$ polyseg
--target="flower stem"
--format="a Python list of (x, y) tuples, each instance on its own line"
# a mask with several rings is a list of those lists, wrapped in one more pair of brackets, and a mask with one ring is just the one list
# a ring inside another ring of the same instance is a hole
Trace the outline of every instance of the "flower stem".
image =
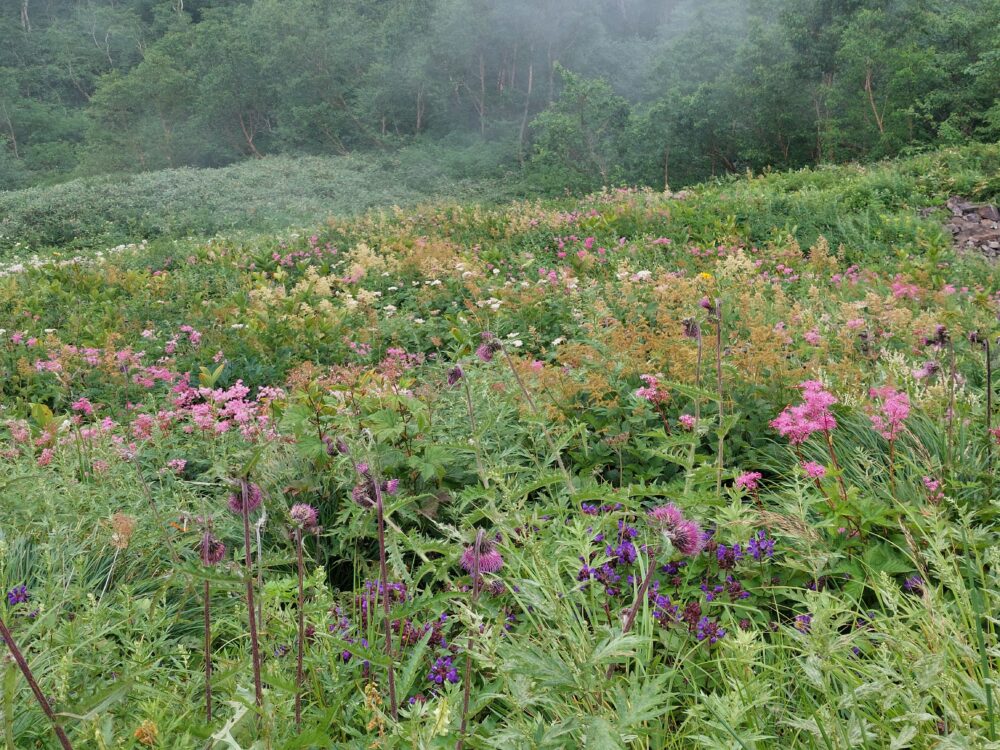
[(471, 391), (468, 381), (468, 373), (463, 373), (462, 378), (467, 406), (467, 410), (470, 422), (470, 426), (478, 473), (485, 489), (489, 489), (488, 479), (483, 464), (477, 431), (472, 398)]
[[(471, 684), (472, 652), (474, 643), (473, 634), (470, 630), (468, 637), (463, 685), (463, 699), (459, 738), (457, 743), (456, 750), (462, 750), (466, 734), (468, 708), (470, 700)], [(479, 596), (481, 583), (480, 568), (480, 556), (485, 533), (481, 528), (477, 534), (474, 547), (472, 576), (473, 584), (471, 598), (471, 604), (474, 612)]]
[(205, 676), (206, 720), (209, 724), (212, 720), (212, 692), (211, 683), (212, 669), (211, 646), (211, 613), (210, 590), (210, 582), (206, 579), (204, 582), (204, 652)]
[(14, 659), (29, 685), (38, 703), (52, 724), (54, 731), (64, 750), (72, 750), (72, 745), (60, 724), (47, 699), (39, 687), (32, 673), (28, 664), (3, 620), (0, 617), (0, 633)]
[(383, 584), (383, 604), (385, 625), (386, 653), (388, 664), (388, 673), (387, 678), (389, 691), (391, 715), (394, 720), (398, 720), (398, 710), (395, 687), (394, 667), (392, 661), (392, 638), (390, 604), (389, 577), (388, 579), (385, 532), (384, 503), (379, 476), (374, 476), (372, 481), (376, 497), (379, 550), (380, 574)]
[(251, 542), (249, 512), (249, 486), (245, 477), (241, 482), (242, 515), (243, 521), (245, 549), (245, 569), (246, 595), (254, 677), (256, 707), (261, 708), (263, 703), (263, 697), (261, 675), (261, 664), (254, 599), (254, 578), (251, 554)]
[(723, 376), (722, 363), (722, 328), (723, 324), (721, 304), (721, 300), (716, 297), (715, 302), (716, 326), (716, 359), (718, 402), (719, 433), (717, 454), (717, 495), (721, 495), (722, 476), (724, 465), (724, 450), (725, 434), (723, 430), (724, 406)]
[(295, 712), (296, 731), (301, 732), (301, 710), (302, 688), (304, 676), (303, 664), (305, 631), (304, 620), (304, 608), (305, 604), (304, 589), (304, 570), (302, 529), (298, 527), (295, 531), (296, 541), (298, 584), (298, 643), (296, 681)]

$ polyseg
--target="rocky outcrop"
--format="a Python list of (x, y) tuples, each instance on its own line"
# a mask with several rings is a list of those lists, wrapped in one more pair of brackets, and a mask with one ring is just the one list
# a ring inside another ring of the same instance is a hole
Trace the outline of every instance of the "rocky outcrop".
[(995, 205), (985, 204), (975, 204), (957, 196), (951, 196), (946, 204), (952, 216), (945, 226), (952, 234), (955, 247), (964, 250), (977, 250), (990, 258), (1000, 257), (1000, 211)]

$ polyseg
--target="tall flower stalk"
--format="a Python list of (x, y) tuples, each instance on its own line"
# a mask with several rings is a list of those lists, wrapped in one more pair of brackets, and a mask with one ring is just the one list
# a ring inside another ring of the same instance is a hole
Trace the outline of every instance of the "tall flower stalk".
[(380, 574), (383, 584), (383, 602), (385, 633), (385, 646), (387, 661), (387, 679), (389, 692), (391, 716), (394, 720), (398, 720), (398, 707), (396, 694), (394, 668), (392, 657), (392, 637), (390, 591), (387, 564), (385, 533), (384, 499), (380, 482), (376, 479), (372, 483), (374, 490), (376, 505), (379, 549)]
[(304, 657), (305, 635), (304, 608), (305, 610), (303, 537), (304, 533), (316, 533), (318, 529), (318, 518), (317, 511), (312, 506), (305, 504), (296, 504), (290, 509), (290, 514), (294, 527), (294, 538), (296, 550), (298, 583), (298, 637), (296, 679), (295, 710), (296, 731), (301, 732), (301, 715), (302, 687), (304, 679)]
[(723, 331), (722, 304), (721, 299), (716, 298), (714, 302), (714, 313), (716, 325), (715, 353), (716, 357), (718, 407), (719, 427), (717, 455), (717, 495), (721, 495), (722, 478), (724, 463), (724, 445), (726, 432), (723, 425), (724, 415), (724, 401), (723, 380), (722, 359), (723, 349), (722, 345)]
[(29, 685), (39, 705), (52, 724), (55, 733), (64, 750), (72, 750), (72, 745), (57, 718), (46, 697), (35, 679), (27, 662), (2, 618), (0, 618), (0, 633), (11, 654)]
[[(212, 678), (211, 623), (211, 591), (210, 580), (206, 577), (203, 587), (204, 621), (204, 658), (205, 682), (206, 722), (212, 722), (212, 691), (211, 682)], [(200, 545), (200, 556), (203, 564), (207, 567), (218, 565), (225, 556), (226, 548), (224, 544), (211, 533), (211, 519), (207, 519), (205, 528)]]
[(249, 482), (245, 476), (239, 479), (239, 493), (230, 496), (229, 503), (230, 510), (241, 515), (243, 523), (245, 552), (244, 576), (246, 585), (246, 600), (254, 677), (255, 700), (258, 710), (263, 706), (263, 695), (261, 673), (261, 662), (255, 605), (254, 588), (255, 587), (252, 554), (250, 524), (250, 513), (262, 504), (262, 492), (258, 486)]
[[(472, 547), (466, 548), (461, 558), (461, 565), (472, 575), (472, 590), (470, 600), (471, 607), (474, 612), (482, 590), (482, 572), (495, 573), (503, 567), (503, 559), (491, 541), (486, 540), (484, 531), (480, 528)], [(456, 750), (462, 750), (466, 736), (468, 713), (471, 689), (472, 653), (474, 646), (474, 631), (470, 631), (468, 636), (464, 677), (462, 710), (459, 737)]]

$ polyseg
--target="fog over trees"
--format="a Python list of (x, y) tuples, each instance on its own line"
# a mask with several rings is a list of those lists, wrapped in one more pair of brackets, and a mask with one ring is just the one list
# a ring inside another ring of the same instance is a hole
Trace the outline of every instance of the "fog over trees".
[(0, 10), (0, 190), (98, 174), (145, 171), (180, 166), (215, 166), (276, 154), (390, 153), (405, 145), (448, 154), (471, 171), (515, 174), (545, 189), (580, 188), (619, 182), (675, 186), (718, 174), (888, 156), (936, 144), (1000, 138), (1000, 0), (373, 0), (8, 0)]

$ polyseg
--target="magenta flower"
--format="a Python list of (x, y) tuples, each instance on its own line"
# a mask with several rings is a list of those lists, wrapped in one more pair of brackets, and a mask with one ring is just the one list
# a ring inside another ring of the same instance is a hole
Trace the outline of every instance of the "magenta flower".
[[(247, 483), (246, 496), (246, 512), (253, 512), (261, 505), (263, 498), (263, 494), (261, 489), (256, 483)], [(240, 515), (244, 512), (243, 494), (242, 487), (228, 497), (228, 508), (235, 514)]]
[(648, 513), (648, 518), (651, 525), (659, 530), (679, 553), (686, 556), (693, 556), (697, 554), (703, 549), (705, 541), (701, 528), (697, 522), (685, 518), (680, 510), (672, 502), (652, 509)]
[(226, 550), (225, 544), (218, 539), (211, 532), (207, 531), (204, 534), (200, 543), (200, 556), (204, 565), (209, 566), (217, 565), (224, 558)]
[(75, 401), (71, 406), (72, 410), (80, 412), (88, 416), (93, 415), (94, 411), (94, 408), (91, 402), (87, 398), (83, 397)]
[(870, 396), (880, 401), (880, 411), (870, 415), (873, 428), (886, 439), (892, 441), (897, 438), (910, 411), (910, 402), (906, 393), (887, 386), (882, 388), (870, 389)]
[(836, 398), (823, 388), (823, 384), (818, 381), (806, 381), (797, 386), (803, 393), (803, 404), (787, 407), (769, 424), (793, 445), (800, 445), (816, 432), (828, 432), (836, 427), (836, 420), (829, 408), (837, 402)]
[[(504, 561), (493, 542), (484, 538), (480, 545), (479, 558), (479, 573), (495, 573), (501, 569)], [(471, 573), (475, 568), (475, 544), (464, 549), (460, 559), (460, 564), (462, 568)]]
[(692, 415), (684, 414), (679, 416), (678, 420), (680, 424), (684, 429), (689, 431), (694, 429), (696, 425), (696, 419)]
[(494, 334), (488, 331), (481, 332), (482, 343), (475, 351), (476, 356), (483, 362), (491, 362), (495, 354), (501, 350), (501, 345), (494, 335)]
[(816, 462), (810, 461), (806, 461), (801, 464), (802, 468), (810, 478), (817, 479), (824, 477), (826, 473), (826, 470), (824, 466)]
[(751, 491), (758, 489), (758, 483), (762, 476), (761, 472), (745, 472), (736, 478), (735, 482), (735, 486)]
[(639, 398), (649, 401), (652, 405), (659, 405), (667, 403), (670, 399), (670, 395), (666, 390), (661, 388), (657, 377), (649, 374), (644, 374), (639, 377), (646, 385), (636, 390), (635, 395)]

